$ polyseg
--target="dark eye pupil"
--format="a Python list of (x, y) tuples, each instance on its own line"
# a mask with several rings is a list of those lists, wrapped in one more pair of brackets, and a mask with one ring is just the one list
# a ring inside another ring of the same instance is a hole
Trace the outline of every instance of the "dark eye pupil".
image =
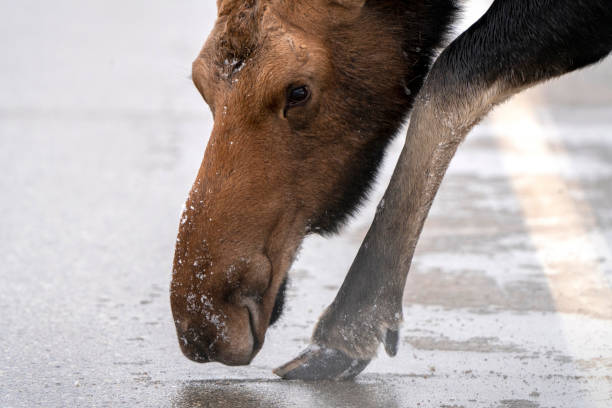
[(306, 86), (302, 86), (302, 87), (295, 88), (290, 91), (288, 99), (289, 100), (289, 104), (293, 105), (296, 104), (303, 102), (307, 99), (309, 95), (309, 91), (307, 87)]

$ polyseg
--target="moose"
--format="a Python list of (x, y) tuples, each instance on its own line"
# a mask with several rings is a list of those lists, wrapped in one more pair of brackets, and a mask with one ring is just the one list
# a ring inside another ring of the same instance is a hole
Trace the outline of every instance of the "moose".
[(389, 356), (398, 353), (398, 331), (402, 320), (402, 296), (413, 254), (426, 217), (450, 161), (466, 134), (497, 104), (535, 84), (600, 61), (612, 51), (612, 8), (606, 0), (496, 0), (481, 18), (435, 56), (444, 43), (460, 6), (455, 0), (217, 0), (218, 18), (192, 68), (193, 82), (212, 111), (214, 124), (204, 157), (181, 217), (175, 251), (170, 296), (179, 344), (184, 355), (194, 361), (246, 366), (262, 347), (266, 331), (281, 315), (288, 270), (306, 234), (333, 234), (357, 208), (373, 180), (388, 143), (411, 113), (404, 148), (371, 226), (334, 301), (323, 313), (314, 330), (310, 346), (297, 358), (274, 371), (284, 379), (347, 379), (358, 375), (374, 357), (381, 342)]

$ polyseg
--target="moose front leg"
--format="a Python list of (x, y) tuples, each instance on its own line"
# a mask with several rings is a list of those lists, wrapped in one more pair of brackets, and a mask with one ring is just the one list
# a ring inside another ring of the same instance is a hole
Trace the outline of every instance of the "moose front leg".
[(398, 332), (402, 317), (402, 295), (411, 261), (423, 224), (446, 169), (459, 144), (470, 128), (482, 114), (473, 112), (471, 106), (477, 101), (498, 93), (469, 89), (474, 101), (459, 100), (456, 96), (468, 94), (464, 92), (450, 93), (439, 87), (438, 73), (443, 77), (449, 71), (440, 63), (436, 63), (416, 103), (404, 147), (387, 190), (378, 207), (373, 223), (364, 240), (343, 284), (334, 300), (321, 317), (315, 329), (312, 339), (314, 347), (310, 347), (296, 359), (274, 371), (280, 376), (287, 379), (351, 378), (358, 374), (374, 356), (381, 341), (389, 355), (393, 356), (397, 353)]
[(548, 1), (497, 0), (482, 18), (445, 49), (433, 66), (415, 103), (405, 145), (388, 188), (380, 204), (372, 225), (336, 298), (322, 316), (315, 329), (311, 346), (300, 357), (274, 371), (282, 378), (293, 379), (352, 378), (365, 368), (381, 342), (390, 356), (397, 352), (398, 329), (402, 319), (402, 295), (413, 254), (427, 214), (450, 161), (460, 143), (469, 131), (492, 107), (514, 94), (534, 84), (595, 62), (606, 56), (612, 48), (612, 12), (603, 0), (580, 3), (579, 11), (574, 0)]

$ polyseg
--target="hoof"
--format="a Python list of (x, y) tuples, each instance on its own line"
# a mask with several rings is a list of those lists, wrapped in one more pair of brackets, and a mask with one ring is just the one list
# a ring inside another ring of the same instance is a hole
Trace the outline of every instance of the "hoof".
[(369, 364), (370, 360), (364, 360), (351, 358), (341, 351), (316, 345), (311, 345), (293, 360), (274, 370), (275, 374), (284, 379), (291, 380), (302, 380), (306, 381), (325, 380), (346, 380), (354, 378), (357, 375)]

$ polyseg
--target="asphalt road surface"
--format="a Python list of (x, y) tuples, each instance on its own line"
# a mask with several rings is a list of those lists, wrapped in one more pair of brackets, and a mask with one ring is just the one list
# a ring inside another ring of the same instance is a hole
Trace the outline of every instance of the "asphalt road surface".
[(180, 354), (167, 300), (173, 251), (181, 207), (197, 171), (211, 127), (211, 116), (190, 82), (190, 64), (211, 27), (215, 14), (215, 1), (39, 1), (0, 2), (0, 407), (137, 407), (506, 407), (610, 407), (612, 398), (612, 60), (539, 87), (500, 107), (467, 138), (453, 162), (424, 229), (405, 292), (405, 318), (398, 357), (388, 358), (383, 353), (353, 382), (284, 382), (270, 372), (305, 347), (319, 313), (332, 300), (368, 226), (402, 144), (400, 136), (393, 145), (370, 203), (336, 238), (309, 237), (291, 271), (287, 310), (279, 323), (268, 331), (264, 348), (248, 368), (192, 363)]

